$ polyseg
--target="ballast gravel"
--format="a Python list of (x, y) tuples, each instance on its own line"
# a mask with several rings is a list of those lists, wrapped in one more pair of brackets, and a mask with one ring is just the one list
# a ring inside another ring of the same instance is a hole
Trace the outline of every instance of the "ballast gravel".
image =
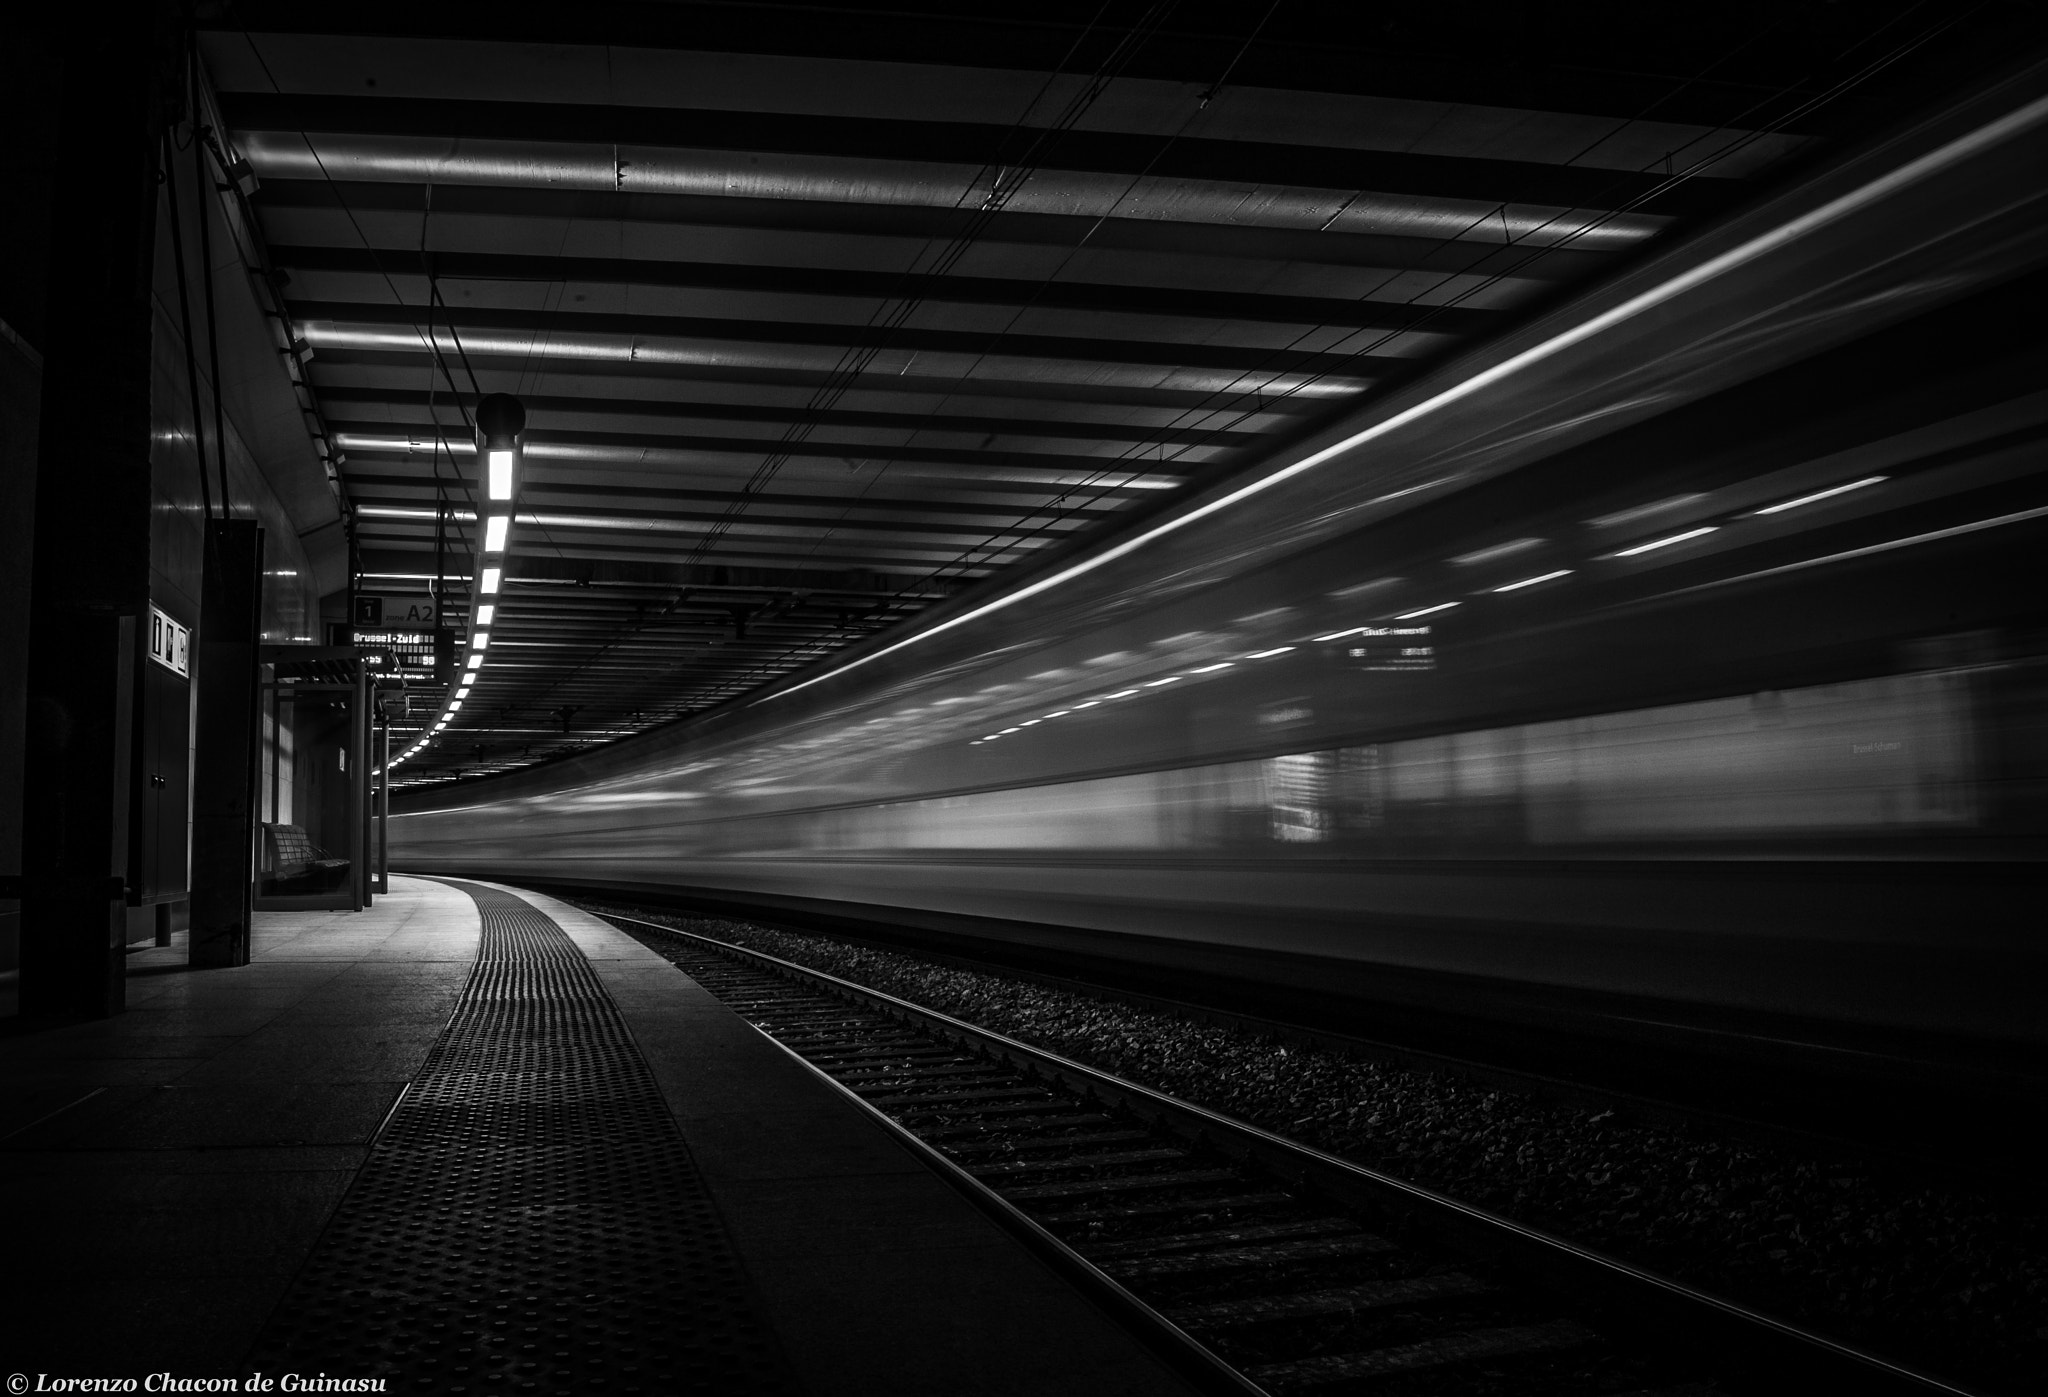
[(1863, 1163), (1625, 1122), (1615, 1115), (1331, 1049), (1284, 1044), (1251, 1031), (893, 952), (725, 920), (593, 906), (667, 924), (834, 974), (1014, 1037), (1572, 1240), (1981, 1391), (2018, 1394), (2048, 1390), (2048, 1215), (1956, 1186), (1925, 1184)]

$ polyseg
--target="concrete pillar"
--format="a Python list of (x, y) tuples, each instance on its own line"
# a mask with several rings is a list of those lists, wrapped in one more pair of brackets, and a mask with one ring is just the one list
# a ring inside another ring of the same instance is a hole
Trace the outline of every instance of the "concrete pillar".
[[(41, 370), (40, 354), (0, 319), (0, 598), (25, 599), (30, 592), (33, 553), (34, 495)], [(19, 799), (22, 783), (26, 692), (18, 677), (27, 674), (28, 610), (17, 600), (0, 606), (0, 978), (0, 1003), (11, 1002), (19, 968), (23, 812)]]
[(123, 957), (133, 690), (138, 618), (147, 615), (152, 491), (150, 443), (151, 292), (159, 146), (177, 76), (178, 39), (173, 8), (152, 4), (113, 21), (81, 9), (64, 36), (64, 75), (58, 122), (61, 147), (90, 159), (91, 176), (68, 181), (54, 209), (47, 281), (51, 303), (43, 349), (24, 747), (21, 1009), (25, 1015), (107, 1015), (124, 1007)]

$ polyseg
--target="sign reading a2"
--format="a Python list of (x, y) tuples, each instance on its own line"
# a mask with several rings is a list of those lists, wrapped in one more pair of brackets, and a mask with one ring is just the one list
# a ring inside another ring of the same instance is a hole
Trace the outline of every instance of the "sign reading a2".
[(367, 621), (358, 616), (357, 625), (372, 625), (405, 630), (431, 630), (438, 615), (436, 599), (429, 596), (390, 596), (366, 597), (358, 595), (357, 602), (372, 601), (379, 603), (378, 615), (374, 621)]

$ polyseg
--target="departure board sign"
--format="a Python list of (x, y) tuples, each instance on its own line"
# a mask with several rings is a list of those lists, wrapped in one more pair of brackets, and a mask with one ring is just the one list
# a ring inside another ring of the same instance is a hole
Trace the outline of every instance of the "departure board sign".
[(352, 645), (368, 659), (374, 655), (388, 655), (390, 660), (368, 665), (374, 672), (399, 678), (429, 682), (435, 679), (435, 633), (429, 630), (388, 629), (376, 630), (358, 627), (353, 630)]
[(180, 676), (189, 678), (189, 655), (190, 631), (152, 603), (149, 609), (149, 658)]

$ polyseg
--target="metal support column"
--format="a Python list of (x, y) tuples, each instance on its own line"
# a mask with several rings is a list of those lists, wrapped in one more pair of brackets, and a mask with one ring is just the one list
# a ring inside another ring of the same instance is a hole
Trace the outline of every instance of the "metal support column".
[(354, 897), (354, 910), (360, 912), (372, 904), (371, 844), (373, 804), (371, 778), (373, 682), (359, 661), (355, 668), (350, 725), (350, 746), (347, 796), (350, 834), (350, 876)]
[(259, 683), (263, 534), (254, 520), (229, 520), (210, 524), (201, 622), (195, 671), (198, 693), (191, 886), (189, 958), (191, 965), (222, 967), (248, 964), (251, 945), (251, 907), (260, 728)]
[(389, 877), (389, 827), (391, 738), (389, 715), (380, 712), (377, 805), (377, 821), (375, 845), (376, 892), (388, 894), (390, 890)]

